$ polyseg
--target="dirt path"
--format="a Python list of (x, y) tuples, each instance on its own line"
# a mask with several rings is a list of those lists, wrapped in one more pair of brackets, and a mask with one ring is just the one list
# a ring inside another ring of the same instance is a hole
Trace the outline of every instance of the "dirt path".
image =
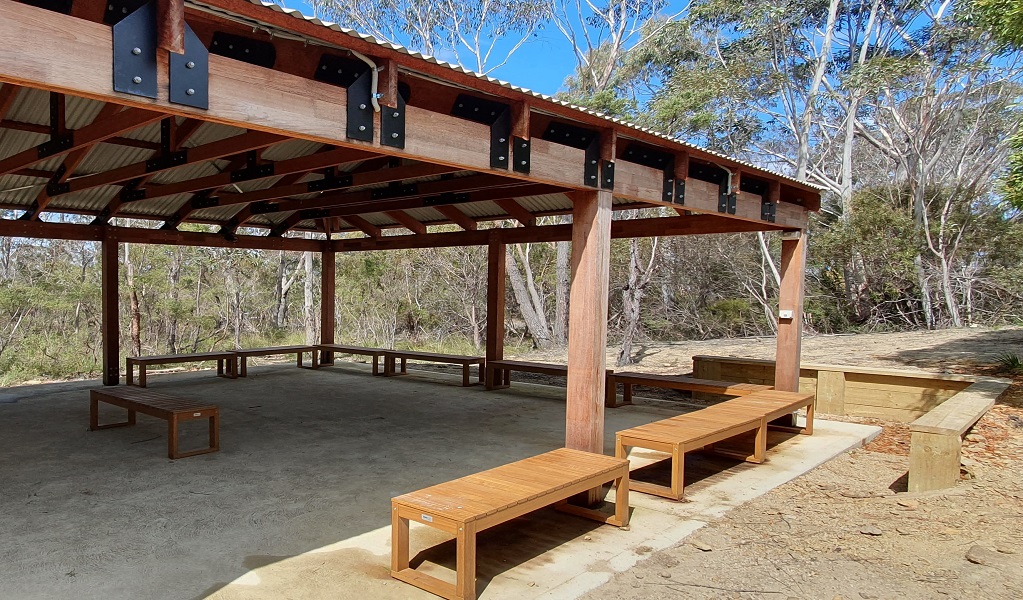
[[(1023, 376), (1017, 376), (1015, 385), (969, 435), (964, 450), (964, 480), (952, 490), (913, 495), (905, 492), (908, 466), (908, 430), (904, 425), (872, 421), (885, 426), (885, 433), (866, 448), (838, 458), (707, 525), (681, 545), (654, 554), (585, 597), (589, 600), (678, 598), (693, 599), (780, 599), (966, 598), (1023, 599)], [(994, 375), (993, 365), (1001, 352), (1023, 353), (1023, 328), (810, 337), (804, 341), (804, 361), (879, 366)], [(652, 344), (643, 348), (639, 369), (654, 372), (688, 372), (692, 355), (702, 354), (773, 358), (774, 339), (762, 339)], [(560, 353), (533, 353), (532, 359), (565, 360)]]

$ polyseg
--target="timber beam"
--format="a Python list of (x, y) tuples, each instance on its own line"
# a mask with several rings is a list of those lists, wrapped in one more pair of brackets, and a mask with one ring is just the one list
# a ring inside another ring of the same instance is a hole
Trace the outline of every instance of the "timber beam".
[[(7, 0), (0, 0), (5, 17), (0, 23), (0, 36), (8, 46), (20, 48), (18, 54), (0, 54), (0, 82), (69, 94), (151, 111), (158, 116), (176, 115), (361, 151), (375, 155), (387, 155), (580, 191), (594, 189), (579, 178), (586, 162), (586, 151), (531, 136), (528, 173), (492, 166), (490, 126), (419, 106), (405, 106), (406, 127), (403, 148), (381, 143), (378, 135), (368, 142), (347, 138), (348, 120), (347, 94), (338, 94), (336, 85), (212, 54), (209, 58), (209, 110), (169, 103), (166, 82), (168, 56), (158, 54), (159, 96), (155, 99), (120, 94), (112, 91), (112, 42), (109, 26)], [(630, 201), (650, 205), (671, 206), (663, 200), (662, 172), (645, 181), (644, 166), (615, 160), (614, 195)], [(567, 113), (558, 117), (617, 135), (650, 138), (646, 143), (683, 147), (584, 113), (516, 94), (509, 104), (519, 111), (512, 128), (519, 134), (530, 120), (518, 103), (536, 102), (534, 109)], [(777, 208), (776, 223), (787, 228), (806, 228), (808, 210), (798, 204), (783, 201)], [(736, 211), (724, 218), (761, 222), (761, 195), (738, 193)], [(275, 19), (281, 16), (265, 8), (231, 0), (212, 0), (212, 4), (259, 19)], [(194, 192), (221, 185), (220, 181), (200, 181), (149, 188), (146, 195)], [(390, 56), (396, 65), (426, 72), (435, 67), (419, 60), (405, 66), (411, 59), (376, 46), (373, 54)], [(701, 160), (716, 162), (729, 169), (750, 169), (756, 178), (772, 177), (751, 167), (740, 166), (728, 159), (693, 150)], [(783, 198), (817, 193), (807, 186), (785, 180)], [(5, 167), (16, 171), (31, 165), (28, 154), (0, 161), (0, 174)], [(339, 42), (341, 34), (316, 26), (311, 37)], [(315, 26), (287, 16), (286, 29), (302, 30)], [(455, 82), (464, 76), (443, 67), (442, 77)], [(507, 93), (474, 78), (486, 91), (499, 95)], [(414, 85), (430, 86), (413, 74), (402, 74)], [(693, 212), (717, 212), (716, 206), (692, 206)], [(607, 148), (605, 161), (613, 159), (614, 147)], [(343, 35), (353, 49), (361, 42)], [(134, 112), (125, 110), (118, 118), (127, 119)]]

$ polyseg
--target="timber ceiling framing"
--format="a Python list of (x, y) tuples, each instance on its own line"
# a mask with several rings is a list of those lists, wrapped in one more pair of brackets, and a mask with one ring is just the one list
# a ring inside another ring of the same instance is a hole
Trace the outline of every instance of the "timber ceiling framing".
[[(496, 234), (477, 224), (505, 219), (519, 226), (499, 230), (506, 242), (570, 240), (570, 225), (537, 225), (538, 217), (572, 213), (572, 193), (600, 188), (612, 190), (615, 209), (665, 207), (660, 217), (614, 221), (613, 237), (805, 229), (809, 212), (819, 208), (819, 190), (811, 185), (405, 51), (277, 7), (247, 0), (206, 0), (202, 2), (123, 0), (0, 0), (0, 211), (0, 235), (305, 250), (322, 248), (325, 238), (338, 250), (484, 244)], [(435, 232), (435, 225), (456, 225), (461, 231)], [(155, 83), (155, 99), (140, 90)], [(140, 68), (131, 60), (153, 58)], [(357, 236), (330, 237), (341, 232), (358, 232)]]

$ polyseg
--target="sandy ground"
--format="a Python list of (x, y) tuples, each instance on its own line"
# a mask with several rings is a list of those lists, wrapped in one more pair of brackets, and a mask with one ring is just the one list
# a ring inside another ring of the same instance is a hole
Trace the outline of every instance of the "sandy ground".
[[(585, 597), (590, 600), (655, 598), (730, 599), (773, 599), (970, 598), (1019, 599), (1023, 592), (1023, 376), (1015, 376), (1016, 383), (965, 440), (963, 479), (954, 489), (923, 494), (907, 494), (908, 429), (900, 424), (870, 421), (885, 426), (885, 433), (865, 448), (840, 457), (752, 501), (697, 532), (684, 543), (656, 553)], [(999, 375), (992, 366), (1000, 353), (1023, 353), (1023, 330), (1017, 328), (813, 337), (804, 339), (803, 361), (923, 369), (927, 371)], [(679, 373), (690, 369), (689, 356), (702, 354), (773, 359), (773, 338), (644, 345), (640, 350), (640, 370)], [(558, 353), (536, 354), (532, 357), (558, 360)]]

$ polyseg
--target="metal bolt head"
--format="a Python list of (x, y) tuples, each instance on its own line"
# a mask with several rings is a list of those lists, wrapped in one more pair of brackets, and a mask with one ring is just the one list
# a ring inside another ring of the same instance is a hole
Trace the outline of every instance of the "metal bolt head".
[(359, 126), (359, 131), (364, 131), (366, 130), (366, 126), (362, 125)]
[(188, 88), (186, 91), (186, 95), (191, 96), (195, 94), (195, 90), (192, 88)]
[(503, 161), (507, 158), (504, 156), (499, 156), (498, 159), (499, 161)]
[(136, 84), (141, 84), (142, 82), (142, 78), (139, 76), (135, 76), (132, 81)]
[(523, 166), (525, 166), (527, 165), (527, 161), (524, 160), (519, 163)]
[(359, 105), (360, 110), (365, 110), (366, 108), (366, 104), (363, 103)]
[(133, 55), (137, 55), (136, 56), (141, 54), (141, 48), (137, 47), (134, 47), (131, 52), (132, 52)]
[(499, 142), (501, 143), (505, 143), (506, 141), (506, 139), (504, 138), (499, 138)]
[(392, 133), (391, 136), (392, 138), (397, 139), (399, 136), (399, 134), (395, 132), (396, 133)]
[(400, 115), (400, 113), (396, 111), (392, 114), (393, 119), (394, 118), (398, 118)]
[(188, 61), (185, 66), (186, 66), (187, 69), (192, 69), (196, 66), (194, 61)]

